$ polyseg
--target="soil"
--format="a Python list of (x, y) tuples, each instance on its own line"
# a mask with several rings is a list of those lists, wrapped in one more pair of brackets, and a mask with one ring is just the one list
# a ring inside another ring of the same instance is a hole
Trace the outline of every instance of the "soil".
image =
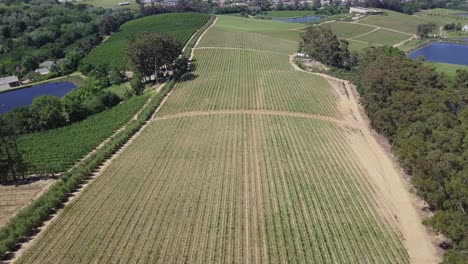
[[(308, 72), (324, 77), (336, 91), (341, 98), (338, 106), (345, 120), (359, 129), (349, 134), (348, 141), (354, 152), (367, 171), (369, 180), (376, 190), (378, 195), (376, 200), (381, 208), (381, 213), (390, 225), (396, 227), (401, 234), (410, 258), (410, 263), (440, 263), (442, 254), (436, 245), (436, 237), (430, 234), (427, 229), (422, 223), (424, 202), (411, 193), (412, 185), (407, 181), (408, 177), (403, 171), (390, 151), (388, 143), (380, 136), (370, 127), (370, 123), (362, 107), (359, 103), (359, 96), (354, 85), (348, 81), (335, 78), (324, 74)], [(304, 71), (293, 63), (294, 56), (290, 55), (290, 61), (295, 70)]]

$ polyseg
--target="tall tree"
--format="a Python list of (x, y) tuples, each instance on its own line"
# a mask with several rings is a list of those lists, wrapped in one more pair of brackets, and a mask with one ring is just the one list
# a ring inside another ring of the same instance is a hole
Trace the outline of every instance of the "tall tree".
[(137, 39), (131, 44), (127, 51), (128, 57), (133, 66), (134, 71), (143, 76), (150, 76), (154, 74), (156, 78), (158, 82), (158, 74), (160, 67), (167, 66), (170, 64), (178, 57), (182, 50), (182, 46), (180, 43), (169, 36), (157, 33), (148, 33)]

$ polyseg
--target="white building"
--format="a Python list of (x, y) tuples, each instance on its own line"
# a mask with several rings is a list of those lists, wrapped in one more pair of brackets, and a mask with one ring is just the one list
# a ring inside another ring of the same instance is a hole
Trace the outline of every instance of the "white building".
[(382, 15), (383, 13), (382, 11), (374, 9), (361, 7), (350, 7), (349, 13), (355, 13), (367, 15)]
[(468, 32), (468, 25), (465, 25), (462, 29), (463, 32)]

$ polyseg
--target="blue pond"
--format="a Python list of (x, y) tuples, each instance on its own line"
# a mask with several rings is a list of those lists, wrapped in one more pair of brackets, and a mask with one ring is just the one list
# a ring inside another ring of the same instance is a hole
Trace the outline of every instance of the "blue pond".
[(30, 105), (35, 97), (43, 95), (53, 95), (58, 97), (62, 97), (77, 87), (72, 82), (58, 82), (56, 83), (48, 83), (29, 87), (2, 93), (0, 93), (0, 114), (3, 114), (15, 108)]
[(321, 16), (303, 16), (305, 17), (287, 18), (272, 18), (272, 20), (285, 22), (298, 23), (304, 23), (318, 21), (324, 18)]
[(468, 65), (468, 45), (440, 42), (434, 42), (423, 47), (407, 55), (414, 60), (420, 56), (424, 56), (426, 61), (446, 63), (451, 64)]
[(458, 13), (460, 14), (456, 14), (459, 16), (468, 17), (468, 13)]

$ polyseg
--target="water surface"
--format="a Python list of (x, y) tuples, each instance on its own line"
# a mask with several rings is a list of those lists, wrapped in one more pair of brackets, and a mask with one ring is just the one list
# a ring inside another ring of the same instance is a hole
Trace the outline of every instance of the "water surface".
[(59, 97), (63, 97), (64, 96), (71, 91), (76, 88), (75, 84), (68, 82), (57, 82), (55, 83), (50, 83), (42, 84), (16, 90), (0, 93), (0, 114), (3, 114), (16, 108), (30, 105), (35, 97), (43, 95), (51, 95)]
[(413, 52), (408, 55), (410, 58), (415, 59), (423, 55), (426, 61), (446, 63), (451, 64), (468, 65), (468, 45), (451, 43), (441, 42), (433, 42)]
[(315, 15), (313, 16), (308, 16), (292, 18), (272, 18), (272, 20), (285, 22), (298, 23), (304, 23), (318, 21), (324, 18), (321, 16)]

